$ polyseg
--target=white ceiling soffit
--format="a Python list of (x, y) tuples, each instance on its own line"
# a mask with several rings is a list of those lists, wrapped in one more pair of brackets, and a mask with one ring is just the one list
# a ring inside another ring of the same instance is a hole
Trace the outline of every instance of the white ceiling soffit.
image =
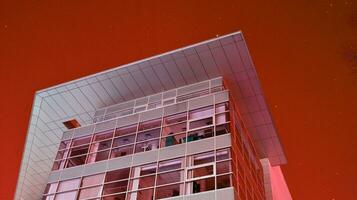
[(256, 72), (245, 42), (241, 32), (236, 32), (172, 51), (125, 65), (39, 91), (35, 95), (30, 122), (17, 185), (16, 198), (26, 200), (39, 199), (44, 189), (58, 146), (62, 133), (66, 129), (62, 122), (76, 117), (80, 124), (84, 125), (92, 122), (92, 117), (96, 109), (118, 103), (209, 79), (222, 76), (237, 101), (243, 119), (261, 156), (269, 158), (272, 165), (278, 165), (286, 163), (286, 158), (261, 89)]

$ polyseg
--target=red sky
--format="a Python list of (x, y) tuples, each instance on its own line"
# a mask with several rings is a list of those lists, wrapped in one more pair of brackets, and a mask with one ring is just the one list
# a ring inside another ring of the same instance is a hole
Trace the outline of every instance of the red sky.
[(34, 1), (19, 2), (14, 1), (0, 1), (0, 81), (1, 85), (0, 112), (0, 150), (1, 154), (0, 177), (0, 200), (13, 199), (34, 93), (35, 91), (78, 78), (120, 65), (181, 47), (227, 33), (242, 30), (246, 39), (287, 155), (288, 163), (283, 169), (290, 189), (294, 199), (301, 200), (317, 199), (338, 200), (355, 199), (357, 172), (356, 150), (357, 142), (357, 29), (357, 3), (350, 0), (342, 1), (313, 1), (309, 0), (291, 1), (283, 0), (242, 2), (238, 1), (189, 1), (82, 1)]

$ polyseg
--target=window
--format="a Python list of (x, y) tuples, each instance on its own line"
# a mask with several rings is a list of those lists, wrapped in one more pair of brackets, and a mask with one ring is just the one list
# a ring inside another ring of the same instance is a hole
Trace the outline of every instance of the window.
[(206, 178), (198, 180), (192, 181), (187, 182), (186, 185), (186, 194), (190, 194), (202, 192), (213, 190), (215, 189), (215, 178), (213, 177), (209, 177), (211, 178)]
[(124, 146), (117, 148), (112, 149), (111, 152), (110, 158), (120, 157), (128, 155), (133, 154), (134, 145), (126, 145), (128, 146)]
[(44, 194), (51, 194), (55, 193), (57, 189), (58, 183), (49, 183), (51, 184), (47, 184), (45, 189)]
[(211, 117), (207, 117), (209, 118), (205, 118), (198, 120), (194, 121), (190, 121), (189, 126), (189, 128), (190, 130), (199, 128), (212, 125), (213, 123), (213, 118)]
[(79, 199), (86, 199), (96, 197), (98, 197), (101, 193), (102, 186), (94, 186), (96, 187), (83, 188), (79, 190), (78, 200)]
[(160, 128), (156, 128), (158, 129), (153, 129), (145, 131), (139, 132), (137, 136), (137, 140), (138, 142), (140, 141), (144, 141), (160, 137)]
[(207, 107), (201, 108), (194, 110), (190, 111), (189, 114), (189, 120), (193, 120), (205, 118), (209, 117), (213, 115), (213, 106), (209, 106)]
[(128, 180), (123, 180), (121, 181), (113, 182), (105, 184), (103, 190), (103, 195), (118, 193), (122, 192), (126, 192), (128, 187)]
[(197, 180), (198, 178), (209, 177), (210, 177), (215, 175), (215, 167), (214, 163), (210, 163), (202, 165), (187, 168), (186, 170), (187, 180)]
[(104, 179), (104, 173), (103, 173), (101, 174), (100, 174), (89, 176), (82, 178), (81, 187), (85, 187), (92, 186), (100, 184), (102, 184)]
[(60, 193), (56, 195), (56, 196), (55, 200), (76, 200), (77, 191), (72, 191), (70, 192)]
[(126, 199), (126, 195), (125, 193), (123, 194), (118, 194), (107, 196), (101, 198), (101, 200), (124, 200)]
[(76, 128), (81, 126), (79, 122), (75, 119), (71, 119), (73, 120), (66, 121), (62, 123), (66, 126), (67, 129), (71, 129)]
[(161, 173), (157, 175), (157, 185), (163, 185), (175, 183), (183, 181), (184, 173), (184, 171), (182, 170), (175, 170), (177, 171), (173, 171)]
[(58, 192), (68, 191), (70, 190), (74, 190), (78, 189), (80, 181), (79, 177), (78, 179), (73, 179), (65, 181), (61, 181), (58, 186)]
[(124, 136), (117, 138), (115, 138), (113, 144), (113, 148), (127, 145), (134, 143), (135, 139), (135, 135), (126, 135), (128, 136)]
[(165, 127), (167, 125), (174, 124), (186, 121), (187, 119), (187, 113), (185, 112), (181, 113), (180, 113), (168, 116), (164, 118), (164, 123)]
[(150, 151), (156, 149), (160, 148), (159, 147), (159, 139), (155, 139), (157, 140), (152, 140), (139, 143), (138, 142), (135, 146), (135, 153)]
[(187, 161), (186, 166), (188, 167), (198, 165), (207, 164), (205, 163), (210, 163), (214, 162), (214, 155), (213, 151), (209, 151), (211, 152), (207, 152), (194, 155), (187, 157)]
[(160, 199), (172, 197), (183, 195), (183, 193), (184, 187), (182, 183), (180, 184), (175, 184), (159, 187), (156, 188), (156, 192), (155, 197), (156, 199)]
[(160, 161), (158, 165), (158, 172), (161, 172), (170, 171), (183, 168), (184, 164), (183, 161), (185, 160), (182, 158), (178, 158), (176, 159), (168, 160), (164, 161)]
[(126, 199), (145, 200), (152, 200), (154, 196), (154, 189), (152, 188), (148, 189), (146, 189), (133, 192), (129, 193), (128, 194), (128, 198)]
[(130, 168), (123, 168), (125, 169), (121, 169), (113, 171), (107, 172), (105, 178), (105, 182), (111, 182), (115, 181), (129, 178), (129, 174)]
[(161, 117), (160, 119), (156, 119), (143, 122), (139, 123), (139, 128), (138, 130), (140, 131), (156, 128), (161, 126)]
[(136, 133), (137, 129), (137, 125), (135, 124), (136, 125), (132, 125), (119, 128), (116, 129), (115, 134), (116, 138), (118, 136), (122, 136), (131, 134)]

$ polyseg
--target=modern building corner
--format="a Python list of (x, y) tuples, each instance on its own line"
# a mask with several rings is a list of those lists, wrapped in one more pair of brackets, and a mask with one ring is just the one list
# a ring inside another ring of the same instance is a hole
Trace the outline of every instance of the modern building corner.
[(220, 199), (231, 200), (288, 200), (292, 198), (280, 167), (288, 162), (267, 104), (252, 60), (242, 33), (236, 32), (229, 34), (95, 74), (39, 91), (35, 95), (15, 196), (15, 200), (126, 200), (151, 200), (158, 199), (179, 200)]

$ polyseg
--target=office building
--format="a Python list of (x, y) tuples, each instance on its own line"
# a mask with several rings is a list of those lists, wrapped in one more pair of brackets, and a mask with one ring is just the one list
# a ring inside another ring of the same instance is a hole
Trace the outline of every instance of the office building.
[(50, 200), (100, 199), (105, 200), (141, 200), (168, 199), (172, 200), (225, 199), (261, 200), (268, 199), (292, 199), (279, 166), (286, 163), (286, 158), (261, 88), (258, 77), (241, 32), (236, 32), (126, 65), (36, 92), (16, 193), (16, 199), (31, 200), (39, 199)]

